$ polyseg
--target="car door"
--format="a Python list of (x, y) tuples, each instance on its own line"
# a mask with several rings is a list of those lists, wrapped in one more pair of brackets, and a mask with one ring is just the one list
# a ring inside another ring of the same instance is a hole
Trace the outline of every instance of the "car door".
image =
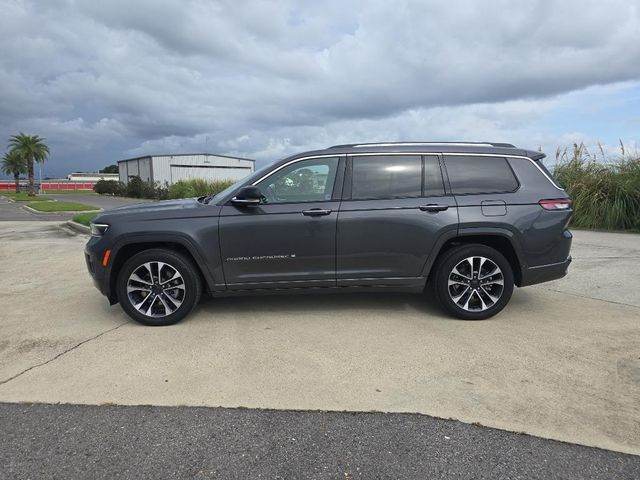
[(445, 231), (457, 229), (458, 217), (455, 198), (445, 191), (439, 156), (415, 154), (363, 154), (348, 157), (345, 181), (345, 193), (338, 217), (337, 236), (337, 286), (362, 285), (419, 285), (424, 282), (422, 276), (424, 268), (437, 240)]
[(236, 206), (230, 203), (222, 207), (219, 223), (219, 239), (226, 285), (230, 289), (276, 288), (319, 286), (335, 286), (335, 245), (337, 214), (340, 203), (345, 160), (336, 155), (294, 160), (278, 168), (254, 184), (259, 188), (263, 196), (262, 202), (256, 206)]

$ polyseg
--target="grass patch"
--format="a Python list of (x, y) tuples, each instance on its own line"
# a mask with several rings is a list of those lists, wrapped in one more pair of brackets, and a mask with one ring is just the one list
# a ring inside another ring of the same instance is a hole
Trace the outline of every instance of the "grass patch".
[(81, 224), (86, 226), (90, 226), (89, 225), (91, 221), (96, 215), (96, 213), (83, 213), (74, 216), (73, 221)]
[(5, 192), (3, 191), (0, 195), (1, 195), (14, 200), (15, 201), (23, 202), (27, 202), (36, 200), (41, 201), (53, 201), (54, 199), (46, 197), (45, 195), (28, 196), (27, 192), (14, 193), (16, 192)]
[(27, 206), (41, 212), (66, 212), (73, 211), (100, 210), (97, 207), (76, 202), (65, 202), (61, 201), (55, 202), (45, 202), (37, 201), (28, 203)]

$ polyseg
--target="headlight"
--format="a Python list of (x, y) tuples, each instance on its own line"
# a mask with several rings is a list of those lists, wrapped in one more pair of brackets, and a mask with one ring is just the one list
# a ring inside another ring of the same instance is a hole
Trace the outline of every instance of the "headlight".
[(102, 224), (90, 223), (90, 225), (91, 235), (97, 237), (102, 236), (106, 232), (109, 227), (110, 226), (106, 224)]

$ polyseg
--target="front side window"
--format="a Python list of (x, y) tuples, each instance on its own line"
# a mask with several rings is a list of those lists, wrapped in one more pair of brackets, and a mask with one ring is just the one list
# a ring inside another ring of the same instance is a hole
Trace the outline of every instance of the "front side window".
[(352, 200), (364, 199), (401, 198), (420, 197), (422, 193), (422, 160), (420, 155), (374, 155), (370, 156), (353, 156)]
[(291, 203), (323, 201), (331, 200), (339, 159), (335, 157), (312, 159), (296, 162), (278, 171), (256, 184), (265, 198), (266, 203)]

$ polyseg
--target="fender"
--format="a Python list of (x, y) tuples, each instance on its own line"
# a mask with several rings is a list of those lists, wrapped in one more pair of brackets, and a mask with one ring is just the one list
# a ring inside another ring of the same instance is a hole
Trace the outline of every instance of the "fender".
[(456, 238), (474, 236), (497, 236), (507, 238), (513, 248), (522, 271), (527, 267), (520, 243), (516, 239), (516, 234), (509, 229), (496, 227), (469, 227), (456, 230), (447, 231), (440, 235), (434, 246), (432, 253), (429, 257), (424, 267), (422, 274), (427, 279), (433, 265), (438, 257), (443, 246), (449, 241)]
[(194, 239), (187, 234), (173, 231), (159, 232), (144, 232), (124, 235), (115, 241), (112, 248), (112, 261), (107, 268), (107, 273), (112, 283), (111, 272), (112, 266), (116, 264), (119, 252), (124, 247), (137, 244), (150, 243), (174, 243), (182, 246), (191, 254), (197, 266), (201, 271), (203, 275), (209, 291), (213, 290), (216, 284), (224, 283), (223, 279), (216, 283), (215, 272), (211, 271), (205, 254)]
[(515, 252), (518, 262), (518, 263), (522, 269), (527, 268), (527, 264), (524, 259), (525, 257), (521, 245), (521, 243), (517, 237), (518, 233), (506, 228), (494, 227), (467, 227), (459, 229), (458, 234), (460, 236), (476, 236), (480, 235), (493, 236), (500, 236), (508, 239)]

